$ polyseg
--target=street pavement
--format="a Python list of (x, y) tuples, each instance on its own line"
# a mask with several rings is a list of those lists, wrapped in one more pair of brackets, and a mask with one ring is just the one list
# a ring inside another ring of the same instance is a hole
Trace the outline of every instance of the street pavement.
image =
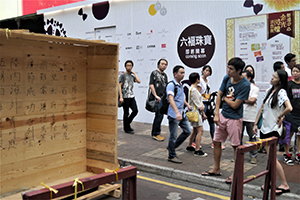
[[(205, 131), (202, 138), (202, 150), (209, 155), (206, 157), (194, 156), (192, 152), (187, 152), (185, 149), (188, 143), (188, 139), (179, 147), (176, 150), (177, 156), (184, 163), (180, 164), (171, 163), (167, 161), (168, 155), (167, 149), (169, 133), (168, 126), (162, 126), (162, 130), (161, 135), (165, 137), (164, 141), (160, 142), (152, 139), (151, 132), (152, 124), (147, 123), (133, 122), (132, 127), (135, 133), (133, 134), (128, 134), (123, 131), (122, 121), (118, 121), (118, 152), (117, 152), (119, 163), (122, 166), (132, 165), (137, 167), (138, 170), (157, 174), (172, 178), (195, 183), (211, 187), (212, 190), (219, 189), (230, 191), (230, 185), (225, 183), (225, 179), (234, 171), (233, 151), (228, 140), (222, 145), (225, 145), (226, 149), (222, 151), (221, 164), (221, 170), (222, 176), (214, 177), (202, 176), (201, 173), (210, 169), (213, 168), (213, 149), (210, 148), (212, 142), (209, 133)], [(296, 163), (294, 166), (289, 166), (283, 163), (282, 158), (282, 152), (277, 152), (277, 157), (282, 165), (285, 172), (286, 177), (292, 193), (286, 193), (276, 198), (278, 199), (300, 199), (300, 165)], [(255, 175), (265, 170), (267, 165), (267, 154), (258, 153), (258, 164), (250, 164), (250, 159), (247, 153), (245, 154), (244, 169), (244, 179), (251, 175)], [(259, 189), (264, 182), (264, 177), (260, 177), (244, 185), (244, 195), (250, 195), (258, 198), (262, 198), (263, 192)], [(248, 136), (244, 136), (244, 141), (248, 140)], [(178, 130), (178, 134), (182, 133), (180, 127)], [(277, 175), (277, 186), (280, 183)]]

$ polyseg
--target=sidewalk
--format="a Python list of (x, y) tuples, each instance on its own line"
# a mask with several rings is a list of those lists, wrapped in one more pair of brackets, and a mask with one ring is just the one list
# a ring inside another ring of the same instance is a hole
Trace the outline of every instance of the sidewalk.
[[(222, 151), (221, 164), (221, 168), (222, 176), (218, 177), (213, 177), (201, 176), (201, 173), (212, 168), (214, 163), (213, 156), (213, 149), (210, 148), (211, 144), (211, 139), (209, 133), (205, 131), (202, 138), (202, 150), (209, 155), (206, 157), (195, 157), (192, 152), (187, 152), (185, 149), (188, 143), (187, 139), (180, 147), (176, 149), (177, 156), (184, 162), (181, 164), (175, 164), (167, 161), (168, 155), (167, 149), (169, 133), (168, 126), (162, 126), (162, 131), (161, 135), (165, 137), (165, 141), (161, 142), (153, 140), (151, 136), (151, 132), (152, 124), (133, 122), (131, 127), (135, 130), (135, 134), (128, 134), (123, 131), (122, 121), (118, 121), (118, 157), (120, 165), (132, 165), (137, 166), (138, 170), (150, 172), (192, 182), (212, 187), (216, 189), (230, 190), (230, 186), (225, 183), (225, 179), (234, 171), (234, 162), (230, 162), (234, 154), (229, 142), (224, 143), (226, 149)], [(278, 158), (282, 164), (288, 182), (291, 190), (291, 193), (284, 194), (276, 199), (300, 199), (300, 165), (296, 163), (294, 166), (289, 166), (283, 163), (282, 158), (282, 152), (277, 152)], [(267, 165), (267, 155), (259, 153), (257, 164), (250, 164), (248, 154), (245, 154), (244, 179), (248, 176), (257, 174), (265, 170)], [(245, 185), (244, 186), (244, 194), (262, 198), (263, 192), (259, 189), (264, 182), (264, 177), (261, 177)], [(248, 137), (244, 135), (244, 140), (248, 140)], [(276, 184), (280, 184), (278, 180)], [(179, 134), (181, 133), (179, 128)]]

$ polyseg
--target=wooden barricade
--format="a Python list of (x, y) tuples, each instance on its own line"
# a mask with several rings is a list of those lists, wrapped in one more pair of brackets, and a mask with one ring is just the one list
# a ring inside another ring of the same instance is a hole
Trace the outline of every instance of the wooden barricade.
[[(276, 146), (278, 138), (273, 137), (264, 140), (249, 144), (242, 145), (237, 148), (237, 152), (234, 172), (232, 184), (231, 200), (243, 200), (243, 185), (255, 179), (265, 175), (265, 177), (263, 200), (267, 200), (269, 195), (269, 189), (271, 189), (271, 200), (275, 200), (276, 198)], [(252, 150), (260, 148), (267, 145), (270, 145), (269, 152), (269, 156), (266, 170), (262, 172), (244, 180), (243, 175), (244, 177), (244, 154)]]
[(0, 195), (12, 192), (25, 187), (32, 187), (38, 185), (42, 182), (49, 182), (71, 176), (88, 171), (98, 174), (104, 172), (105, 167), (112, 170), (117, 168), (117, 122), (118, 66), (119, 44), (108, 43), (101, 41), (93, 41), (36, 34), (23, 31), (13, 31), (0, 29), (0, 169)]

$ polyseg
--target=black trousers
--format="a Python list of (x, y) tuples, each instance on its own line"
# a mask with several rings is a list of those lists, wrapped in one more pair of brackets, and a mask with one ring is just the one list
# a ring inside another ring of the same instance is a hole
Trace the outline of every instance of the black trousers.
[[(135, 99), (136, 98), (124, 98), (124, 101), (122, 105), (123, 107), (123, 127), (124, 131), (130, 131), (131, 129), (130, 125), (134, 118), (138, 113), (138, 110), (137, 105)], [(131, 109), (131, 113), (129, 115), (129, 108)]]

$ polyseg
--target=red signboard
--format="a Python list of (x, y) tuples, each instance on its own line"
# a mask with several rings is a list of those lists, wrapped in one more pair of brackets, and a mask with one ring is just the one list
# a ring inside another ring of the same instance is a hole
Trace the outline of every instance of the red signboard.
[(294, 37), (294, 11), (286, 11), (288, 12), (284, 12), (274, 13), (268, 14), (268, 39), (269, 39), (275, 36), (280, 33), (284, 34), (291, 37)]
[(45, 9), (48, 8), (63, 5), (72, 3), (81, 1), (85, 1), (83, 0), (22, 0), (23, 6), (23, 15), (31, 14), (36, 13), (37, 10)]

